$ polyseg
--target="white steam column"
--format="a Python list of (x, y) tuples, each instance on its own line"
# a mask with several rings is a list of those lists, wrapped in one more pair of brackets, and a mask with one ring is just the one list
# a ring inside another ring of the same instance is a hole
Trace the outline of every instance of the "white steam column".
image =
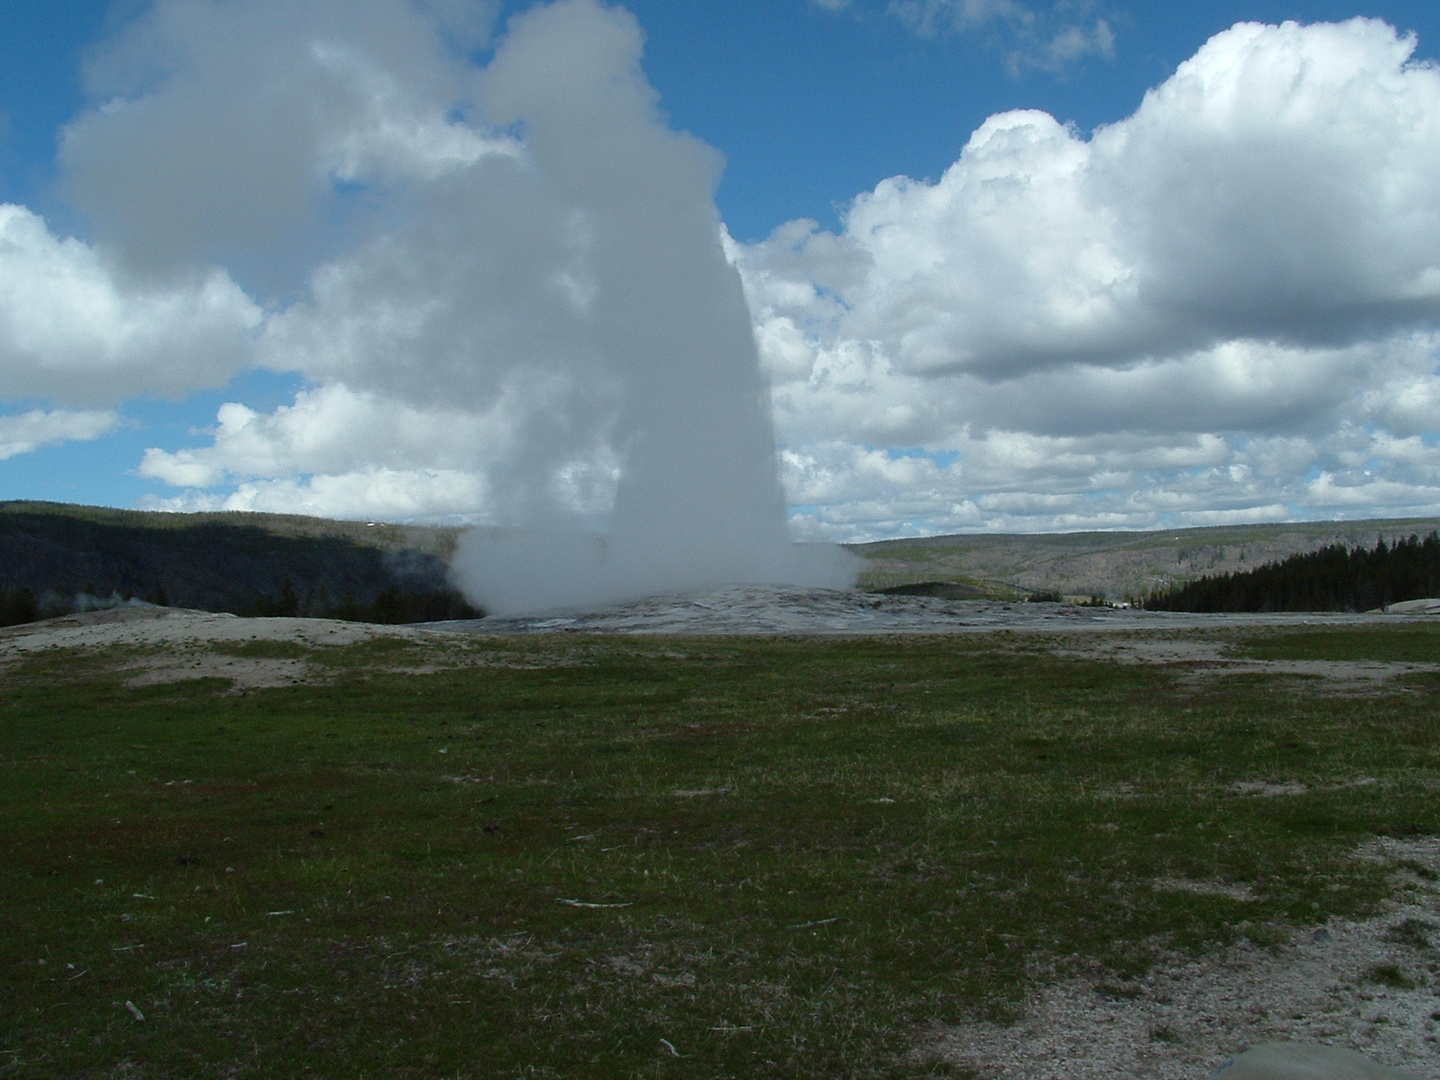
[(741, 583), (843, 588), (854, 582), (853, 558), (838, 548), (798, 547), (790, 540), (779, 482), (769, 401), (738, 272), (725, 260), (713, 195), (721, 164), (716, 151), (665, 126), (640, 66), (641, 32), (627, 12), (577, 0), (534, 10), (514, 21), (486, 75), (483, 101), (490, 121), (520, 130), (532, 181), (565, 209), (574, 255), (549, 280), (566, 295), (574, 324), (569, 353), (590, 379), (598, 368), (616, 401), (609, 437), (621, 470), (606, 528), (594, 531), (532, 491), (518, 529), (473, 532), (463, 538), (454, 565), (455, 578), (468, 597), (497, 615), (619, 600), (665, 592)]

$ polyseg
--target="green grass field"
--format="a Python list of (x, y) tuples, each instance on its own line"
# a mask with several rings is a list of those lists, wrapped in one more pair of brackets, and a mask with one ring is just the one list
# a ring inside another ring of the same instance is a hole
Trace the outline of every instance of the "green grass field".
[[(1430, 674), (1396, 679), (1378, 696), (1333, 696), (1294, 680), (1252, 676), (1184, 682), (1170, 669), (1059, 657), (1045, 638), (1006, 634), (878, 640), (557, 638), (490, 639), (466, 645), (463, 666), (414, 675), (426, 653), (393, 639), (308, 655), (329, 682), (236, 694), (215, 678), (128, 690), (114, 669), (127, 656), (52, 653), (7, 669), (0, 725), (0, 1077), (507, 1077), (840, 1078), (954, 1075), (916, 1051), (929, 1025), (1010, 1011), (1037, 982), (1102, 963), (1121, 981), (1144, 971), (1157, 950), (1206, 951), (1245, 935), (1266, 943), (1332, 915), (1369, 911), (1387, 887), (1380, 867), (1350, 857), (1366, 836), (1440, 833), (1440, 680)], [(1237, 637), (1246, 655), (1440, 659), (1440, 626)], [(1152, 887), (1172, 879), (1247, 884), (1254, 900)], [(1241, 798), (1231, 786), (1252, 779), (1305, 783), (1307, 795)], [(256, 655), (296, 656), (305, 649), (256, 643)]]

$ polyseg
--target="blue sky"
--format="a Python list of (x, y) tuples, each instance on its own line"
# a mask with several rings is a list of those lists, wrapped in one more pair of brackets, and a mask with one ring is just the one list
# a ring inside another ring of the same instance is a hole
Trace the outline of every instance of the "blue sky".
[[(1115, 3), (1102, 9), (1117, 33), (1114, 58), (1090, 58), (1056, 71), (1006, 72), (1004, 39), (990, 34), (947, 32), (923, 39), (886, 11), (884, 0), (858, 0), (837, 14), (805, 0), (636, 0), (624, 6), (636, 14), (647, 34), (645, 69), (673, 123), (722, 150), (729, 162), (717, 201), (730, 230), (739, 240), (760, 240), (779, 223), (808, 216), (833, 226), (836, 208), (888, 176), (934, 177), (954, 161), (969, 135), (988, 115), (1014, 108), (1037, 108), (1086, 129), (1121, 118), (1212, 35), (1240, 21), (1337, 21), (1360, 15), (1378, 18), (1419, 36), (1418, 58), (1440, 58), (1440, 8), (1424, 2), (1358, 4), (1325, 0), (1307, 2)], [(140, 0), (9, 0), (0, 11), (0, 105), (5, 123), (0, 196), (63, 217), (70, 211), (54, 191), (56, 133), (86, 105), (81, 72), (86, 51), (147, 6)], [(506, 3), (499, 20), (530, 5)]]
[(884, 0), (857, 0), (837, 16), (806, 0), (676, 3), (653, 0), (629, 4), (648, 32), (646, 69), (674, 122), (724, 151), (730, 164), (717, 201), (736, 238), (757, 241), (782, 222), (807, 215), (832, 226), (835, 208), (889, 176), (936, 177), (955, 160), (970, 134), (989, 115), (1018, 107), (1040, 109), (1086, 130), (1128, 116), (1148, 89), (1164, 80), (1212, 35), (1240, 21), (1326, 21), (1373, 15), (1420, 36), (1420, 57), (1440, 57), (1440, 9), (1426, 3), (1121, 3), (1103, 8), (1116, 32), (1115, 58), (1088, 58), (1057, 71), (1007, 72), (1003, 54), (1011, 44), (1003, 35), (949, 32), (922, 39), (885, 10)]
[[(1038, 109), (1073, 127), (1074, 148), (1084, 148), (1096, 127), (1125, 121), (1213, 37), (1241, 21), (1327, 23), (1365, 15), (1419, 36), (1410, 70), (1440, 56), (1440, 10), (1424, 3), (989, 3), (967, 8), (962, 0), (831, 0), (635, 0), (627, 5), (646, 35), (643, 68), (670, 123), (722, 152), (727, 164), (715, 201), (737, 251), (772, 386), (785, 482), (802, 534), (843, 539), (980, 528), (1142, 527), (1217, 521), (1438, 512), (1430, 301), (1403, 317), (1386, 307), (1382, 330), (1307, 331), (1317, 306), (1281, 310), (1284, 298), (1195, 320), (1166, 306), (1166, 327), (1031, 341), (1018, 323), (954, 338), (944, 310), (895, 309), (914, 268), (882, 281), (872, 240), (885, 230), (923, 245), (925, 227), (957, 230), (952, 262), (975, 250), (956, 221), (978, 221), (973, 206), (922, 227), (922, 195), (945, 196), (941, 180), (991, 116)], [(341, 384), (356, 392), (357, 379), (308, 367), (212, 359), (217, 346), (199, 345), (195, 366), (216, 365), (211, 375), (124, 378), (91, 394), (85, 362), (75, 361), (72, 386), (18, 375), (4, 384), (4, 415), (56, 414), (32, 451), (21, 432), (0, 467), (0, 496), (193, 509), (221, 505), (367, 516), (494, 519), (487, 500), (497, 463), (378, 440), (367, 458), (323, 464), (273, 450), (321, 438), (295, 434), (304, 402), (322, 428)], [(0, 200), (40, 215), (56, 244), (70, 237), (123, 264), (132, 256), (115, 224), (123, 213), (84, 186), (108, 175), (101, 157), (62, 165), (56, 152), (63, 127), (88, 114), (97, 133), (106, 123), (95, 107), (128, 77), (122, 40), (151, 10), (147, 2), (10, 0), (0, 11)], [(225, 302), (240, 326), (243, 293), (265, 318), (307, 301), (316, 269), (387, 228), (403, 228), (414, 206), (362, 180), (353, 213), (331, 192), (330, 221), (259, 255), (195, 246), (186, 273), (225, 272), (238, 291)], [(345, 492), (379, 469), (403, 488), (406, 469), (447, 477), (435, 499), (321, 496), (314, 478), (324, 474)], [(867, 203), (877, 232), (860, 234), (854, 200), (896, 175), (931, 185)], [(971, 284), (932, 283), (927, 294), (983, 298), (984, 266)], [(774, 240), (775, 229), (806, 218), (817, 224), (809, 239)], [(1325, 302), (1337, 307), (1381, 302), (1360, 285)], [(217, 410), (230, 401), (260, 418), (218, 424)], [(87, 93), (82, 71), (93, 61), (105, 72), (99, 92)], [(1058, 59), (1051, 46), (1069, 29), (1080, 44)], [(489, 63), (491, 44), (472, 42), (471, 68)], [(243, 453), (225, 440), (238, 424), (250, 433)], [(1275, 264), (1292, 265), (1302, 240), (1292, 237)], [(1013, 229), (1016, 266), (1035, 253)], [(505, 3), (496, 24), (531, 5)], [(838, 250), (853, 269), (832, 280)], [(1079, 401), (1102, 421), (1075, 419)], [(1180, 415), (1191, 391), (1198, 420)], [(823, 395), (846, 379), (847, 397)], [(17, 348), (10, 365), (34, 363)]]

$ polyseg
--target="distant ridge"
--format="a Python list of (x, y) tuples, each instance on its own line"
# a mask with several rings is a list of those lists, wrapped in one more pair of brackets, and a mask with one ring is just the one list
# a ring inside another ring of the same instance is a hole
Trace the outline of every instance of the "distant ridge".
[(874, 589), (931, 582), (957, 583), (979, 588), (999, 597), (1051, 592), (1074, 597), (1100, 596), (1113, 601), (1139, 598), (1198, 578), (1244, 571), (1333, 545), (1373, 547), (1382, 538), (1387, 544), (1440, 529), (1440, 518), (1412, 518), (1217, 526), (1144, 531), (1031, 534), (964, 534), (900, 539), (848, 546), (866, 559), (859, 586)]
[(61, 516), (110, 525), (181, 529), (207, 524), (249, 526), (278, 536), (295, 537), (342, 537), (361, 545), (379, 548), (416, 550), (448, 558), (465, 527), (367, 522), (251, 511), (216, 511), (182, 512), (135, 510), (35, 500), (0, 500), (0, 514), (27, 513)]

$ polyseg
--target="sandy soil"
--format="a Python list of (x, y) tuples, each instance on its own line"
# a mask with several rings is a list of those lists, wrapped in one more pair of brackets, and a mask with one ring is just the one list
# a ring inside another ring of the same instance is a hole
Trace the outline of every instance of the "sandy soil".
[[(1101, 973), (1048, 985), (1036, 993), (1015, 1026), (982, 1023), (934, 1031), (933, 1041), (918, 1054), (972, 1069), (986, 1080), (1186, 1080), (1207, 1076), (1235, 1054), (1263, 1042), (1284, 1040), (1346, 1047), (1384, 1064), (1408, 1067), (1424, 1076), (1440, 1076), (1440, 951), (1440, 838), (1373, 841), (1356, 858), (1382, 860), (1395, 869), (1397, 894), (1376, 919), (1354, 922), (1336, 920), (1285, 945), (1263, 949), (1247, 941), (1201, 961), (1174, 956), (1142, 980), (1121, 984)], [(1409, 868), (1418, 865), (1436, 876), (1428, 879)]]

